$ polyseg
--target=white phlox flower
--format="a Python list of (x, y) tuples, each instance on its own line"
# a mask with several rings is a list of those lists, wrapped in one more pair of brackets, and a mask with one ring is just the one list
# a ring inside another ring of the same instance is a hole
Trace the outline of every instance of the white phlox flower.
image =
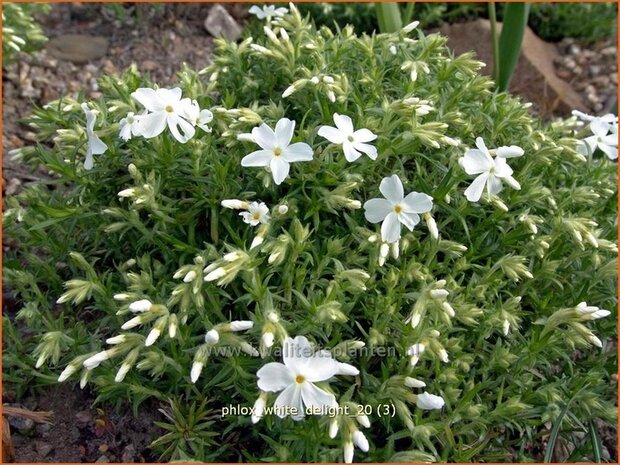
[(161, 88), (156, 90), (149, 88), (140, 88), (131, 94), (132, 98), (141, 104), (149, 112), (140, 118), (141, 126), (141, 135), (146, 138), (152, 138), (160, 135), (167, 126), (171, 133), (176, 140), (181, 143), (185, 143), (195, 135), (195, 128), (188, 120), (188, 108), (191, 113), (192, 101), (188, 98), (182, 98), (182, 90), (177, 87), (172, 89)]
[(590, 121), (589, 128), (593, 135), (586, 138), (579, 142), (577, 146), (577, 151), (582, 155), (586, 156), (592, 154), (597, 148), (606, 154), (609, 159), (614, 160), (618, 158), (618, 151), (617, 146), (618, 140), (617, 131), (617, 120), (615, 123), (611, 121), (605, 120), (602, 118), (595, 118)]
[(137, 115), (132, 112), (128, 112), (125, 118), (121, 119), (119, 123), (119, 137), (125, 141), (130, 140), (132, 137), (142, 135), (141, 117), (144, 115)]
[(269, 222), (270, 218), (269, 209), (264, 202), (253, 202), (248, 205), (247, 210), (238, 214), (242, 217), (244, 222), (252, 226), (256, 226), (260, 224), (264, 224)]
[(513, 171), (507, 163), (506, 159), (522, 156), (524, 152), (520, 147), (515, 146), (505, 147), (501, 147), (497, 149), (495, 158), (492, 157), (482, 138), (478, 137), (476, 140), (477, 149), (470, 149), (465, 152), (464, 156), (459, 159), (459, 163), (468, 175), (478, 175), (464, 193), (467, 199), (471, 202), (475, 202), (479, 201), (485, 188), (489, 197), (497, 194), (503, 189), (503, 183), (506, 183), (516, 190), (520, 190), (521, 186), (512, 176)]
[(432, 209), (433, 203), (432, 197), (424, 193), (412, 192), (405, 197), (402, 182), (396, 174), (382, 179), (379, 189), (386, 199), (375, 198), (367, 201), (364, 205), (366, 219), (372, 223), (382, 222), (381, 233), (383, 242), (392, 243), (398, 241), (401, 236), (401, 224), (405, 225), (411, 232), (420, 221), (420, 214), (428, 212)]
[(334, 113), (333, 118), (336, 127), (326, 126), (321, 126), (317, 134), (331, 142), (342, 146), (345, 157), (347, 161), (352, 162), (358, 159), (364, 153), (374, 161), (377, 157), (377, 149), (373, 146), (367, 143), (374, 140), (378, 137), (369, 130), (364, 128), (355, 130), (351, 119), (349, 116)]
[(293, 136), (296, 122), (286, 118), (282, 118), (277, 123), (274, 131), (268, 125), (264, 124), (252, 130), (252, 136), (257, 145), (261, 146), (261, 150), (253, 152), (245, 156), (241, 161), (241, 165), (245, 167), (269, 167), (272, 173), (274, 181), (277, 185), (281, 184), (288, 176), (290, 168), (290, 163), (302, 161), (311, 161), (313, 158), (313, 150), (308, 144), (299, 142), (291, 144), (291, 140)]
[(283, 418), (289, 415), (295, 420), (301, 420), (306, 413), (307, 408), (311, 414), (326, 414), (328, 408), (334, 408), (338, 405), (334, 395), (315, 385), (315, 383), (325, 381), (343, 372), (341, 363), (332, 358), (328, 351), (314, 352), (305, 336), (298, 336), (294, 339), (286, 338), (283, 344), (283, 363), (273, 362), (266, 364), (257, 372), (258, 380), (258, 386), (262, 391), (271, 392), (281, 392), (274, 403), (274, 412), (278, 417)]
[(93, 156), (103, 154), (108, 148), (106, 144), (95, 134), (94, 127), (96, 120), (96, 116), (94, 112), (89, 109), (87, 103), (82, 103), (81, 107), (85, 114), (86, 118), (87, 148), (84, 164), (84, 168), (88, 170), (92, 169), (94, 162)]
[(189, 104), (185, 105), (185, 118), (194, 126), (196, 126), (208, 133), (211, 133), (212, 129), (208, 125), (213, 119), (213, 114), (210, 110), (206, 109), (201, 110), (196, 100), (192, 100)]
[(276, 5), (265, 5), (261, 7), (254, 5), (247, 12), (254, 15), (259, 19), (265, 19), (269, 21), (274, 17), (279, 17), (287, 14), (289, 10), (287, 8), (281, 7), (276, 8)]

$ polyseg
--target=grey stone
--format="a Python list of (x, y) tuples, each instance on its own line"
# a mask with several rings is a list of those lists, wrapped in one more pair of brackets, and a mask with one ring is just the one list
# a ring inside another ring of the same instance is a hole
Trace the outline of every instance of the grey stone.
[(103, 37), (92, 36), (76, 34), (68, 34), (56, 37), (52, 39), (47, 43), (46, 48), (49, 54), (55, 58), (78, 63), (85, 63), (105, 56), (107, 52), (109, 43), (108, 40)]
[(220, 4), (214, 4), (210, 9), (209, 13), (204, 23), (205, 30), (215, 37), (222, 37), (230, 41), (235, 41), (242, 35), (242, 29), (230, 14)]

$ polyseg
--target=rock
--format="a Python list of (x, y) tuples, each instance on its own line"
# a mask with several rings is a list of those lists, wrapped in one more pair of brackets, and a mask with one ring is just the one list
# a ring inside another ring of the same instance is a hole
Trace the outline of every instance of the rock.
[(132, 463), (136, 462), (136, 451), (135, 447), (131, 444), (128, 444), (124, 449), (122, 453), (121, 460), (124, 463)]
[[(580, 96), (569, 84), (557, 76), (553, 63), (561, 59), (555, 45), (546, 42), (537, 37), (529, 27), (525, 32), (521, 53), (511, 81), (510, 89), (512, 93), (520, 95), (527, 101), (532, 101), (543, 117), (550, 117), (554, 114), (560, 114), (569, 115), (572, 109), (587, 111), (587, 107)], [(448, 37), (448, 45), (458, 54), (474, 50), (477, 54), (479, 59), (488, 65), (480, 71), (486, 74), (491, 74), (493, 69), (492, 50), (490, 40), (490, 22), (484, 18), (469, 22), (452, 24), (446, 24), (440, 28), (440, 32)], [(498, 23), (498, 34), (501, 30), (501, 24)], [(571, 65), (577, 66), (573, 58)]]
[(93, 420), (93, 416), (91, 412), (87, 410), (83, 410), (75, 414), (76, 420), (81, 423), (91, 423)]
[[(19, 416), (7, 415), (10, 427), (15, 429), (21, 433), (26, 434), (33, 430), (35, 423), (33, 420)], [(18, 408), (22, 408), (21, 406), (16, 404), (12, 405), (8, 404), (6, 405)]]
[(140, 68), (143, 71), (153, 71), (159, 68), (159, 64), (153, 61), (149, 60), (146, 60), (141, 63)]
[(56, 58), (77, 63), (85, 63), (102, 57), (106, 54), (108, 47), (108, 40), (102, 37), (74, 34), (69, 34), (56, 37), (52, 39), (47, 43), (46, 48), (49, 54)]
[(110, 460), (106, 455), (102, 455), (97, 459), (95, 463), (110, 463)]
[(52, 428), (52, 425), (48, 423), (42, 423), (44, 424), (40, 424), (36, 425), (35, 429), (37, 433), (38, 434), (43, 437), (46, 437)]
[(40, 456), (42, 457), (46, 457), (54, 448), (54, 446), (46, 442), (42, 441), (35, 441), (35, 449)]
[(220, 4), (214, 4), (210, 9), (204, 24), (205, 29), (214, 37), (222, 37), (230, 41), (236, 41), (241, 35), (242, 29), (232, 16)]

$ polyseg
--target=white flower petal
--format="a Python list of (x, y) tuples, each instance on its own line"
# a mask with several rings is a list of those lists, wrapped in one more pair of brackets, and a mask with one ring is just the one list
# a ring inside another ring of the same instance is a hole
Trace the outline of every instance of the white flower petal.
[(400, 238), (401, 224), (396, 213), (393, 212), (388, 214), (382, 224), (381, 231), (383, 241), (388, 243), (397, 242)]
[(469, 149), (460, 160), (460, 164), (467, 174), (473, 175), (482, 173), (487, 171), (494, 166), (493, 159), (486, 153), (476, 149)]
[(148, 110), (152, 112), (156, 112), (163, 111), (166, 105), (161, 101), (161, 99), (154, 89), (148, 88), (140, 88), (131, 94), (134, 99)]
[(354, 148), (353, 144), (347, 141), (346, 140), (343, 144), (343, 150), (346, 160), (350, 162), (353, 162), (360, 158), (362, 154)]
[(273, 157), (273, 152), (269, 150), (259, 150), (246, 155), (241, 161), (241, 165), (245, 167), (260, 167), (269, 166), (270, 163)]
[(493, 175), (499, 178), (502, 178), (510, 176), (513, 174), (513, 171), (506, 161), (506, 159), (498, 157), (494, 159), (494, 165), (495, 169)]
[(353, 144), (353, 147), (357, 150), (366, 154), (370, 159), (375, 160), (376, 160), (377, 156), (377, 148), (369, 144), (358, 142), (357, 142)]
[(303, 336), (298, 336), (294, 339), (286, 338), (283, 344), (283, 361), (286, 367), (298, 373), (306, 365), (307, 361), (312, 355), (313, 351), (307, 339)]
[(489, 174), (488, 172), (484, 172), (475, 178), (469, 187), (465, 191), (464, 193), (469, 202), (478, 202), (480, 199), (486, 185)]
[(289, 145), (293, 136), (295, 126), (295, 122), (287, 118), (282, 118), (277, 122), (275, 130), (275, 137), (277, 146), (283, 149)]
[(281, 157), (272, 157), (270, 162), (270, 166), (275, 184), (280, 185), (288, 176), (290, 169), (290, 164)]
[(95, 155), (103, 154), (108, 148), (106, 144), (102, 142), (100, 138), (97, 135), (93, 134), (92, 135), (89, 139), (89, 152)]
[(429, 195), (422, 193), (412, 192), (403, 199), (402, 205), (405, 212), (410, 213), (424, 213), (428, 212), (432, 209), (433, 203), (433, 199)]
[(317, 409), (321, 412), (325, 412), (325, 407), (330, 407), (334, 408), (338, 406), (337, 402), (334, 395), (321, 389), (309, 382), (305, 382), (301, 384), (301, 396), (306, 407)]
[(370, 130), (363, 128), (354, 132), (353, 135), (355, 142), (363, 142), (361, 143), (369, 142), (375, 140), (378, 136), (373, 133)]
[(599, 149), (603, 151), (611, 160), (614, 160), (618, 158), (618, 151), (617, 147), (613, 147), (608, 145), (602, 144), (598, 144)]
[(476, 139), (476, 146), (479, 150), (485, 154), (489, 154), (488, 150), (483, 139), (484, 138), (479, 137), (477, 138)]
[(393, 175), (385, 178), (381, 181), (379, 188), (384, 197), (393, 203), (397, 203), (402, 201), (404, 197), (404, 191), (403, 186), (401, 181), (397, 175)]
[(166, 112), (161, 111), (145, 115), (141, 118), (142, 136), (146, 138), (150, 138), (155, 137), (162, 133), (166, 127), (167, 121)]
[(271, 362), (260, 368), (257, 373), (258, 379), (258, 386), (261, 390), (269, 392), (278, 392), (295, 382), (294, 375), (292, 371), (283, 364), (275, 362)]
[(186, 120), (175, 114), (171, 114), (171, 115), (167, 117), (167, 122), (169, 129), (176, 140), (181, 143), (185, 143), (192, 138), (195, 134), (195, 128), (189, 123)]
[(272, 151), (276, 146), (276, 137), (274, 131), (267, 125), (264, 123), (258, 127), (254, 128), (251, 133), (254, 140), (262, 149)]
[(282, 150), (281, 158), (288, 162), (309, 161), (313, 160), (313, 151), (311, 147), (305, 143), (299, 142), (290, 145)]
[(339, 370), (339, 366), (337, 361), (331, 358), (330, 352), (326, 353), (318, 352), (308, 359), (307, 364), (302, 374), (309, 382), (318, 382), (328, 380), (337, 374)]
[(420, 218), (418, 214), (414, 213), (408, 213), (404, 212), (399, 215), (398, 216), (399, 221), (404, 225), (411, 231), (413, 231), (414, 227), (420, 222)]
[(501, 179), (492, 174), (489, 174), (486, 185), (487, 191), (489, 196), (496, 195), (503, 190), (503, 185)]
[(382, 199), (370, 199), (364, 204), (365, 216), (368, 221), (372, 223), (377, 223), (383, 221), (390, 212), (392, 212), (392, 204), (388, 200)]
[(350, 117), (346, 115), (341, 115), (337, 113), (334, 113), (333, 118), (337, 128), (346, 134), (352, 134), (354, 131), (353, 123)]
[(599, 118), (594, 118), (590, 123), (590, 128), (593, 134), (600, 137), (607, 135), (611, 127), (609, 123), (605, 122)]
[(335, 144), (342, 144), (346, 140), (346, 136), (343, 132), (338, 129), (334, 127), (328, 126), (321, 126), (318, 131), (318, 135), (326, 139)]
[[(274, 412), (278, 417), (283, 418), (291, 412), (291, 416), (294, 420), (298, 420), (304, 417), (304, 412), (301, 394), (301, 384), (293, 383), (283, 390), (281, 394), (277, 398), (274, 404)], [(294, 408), (297, 410), (295, 415), (289, 408)]]

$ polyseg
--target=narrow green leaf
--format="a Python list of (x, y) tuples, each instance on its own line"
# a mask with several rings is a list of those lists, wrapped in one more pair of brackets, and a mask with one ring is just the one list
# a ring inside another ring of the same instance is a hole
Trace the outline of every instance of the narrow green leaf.
[(498, 75), (498, 89), (503, 92), (507, 90), (521, 51), (521, 47), (529, 15), (530, 5), (525, 3), (506, 3), (504, 10), (504, 19), (502, 29), (499, 40)]
[(378, 2), (374, 5), (376, 6), (377, 16), (380, 32), (385, 33), (390, 33), (398, 31), (403, 25), (401, 14), (399, 8), (399, 4), (394, 2)]

